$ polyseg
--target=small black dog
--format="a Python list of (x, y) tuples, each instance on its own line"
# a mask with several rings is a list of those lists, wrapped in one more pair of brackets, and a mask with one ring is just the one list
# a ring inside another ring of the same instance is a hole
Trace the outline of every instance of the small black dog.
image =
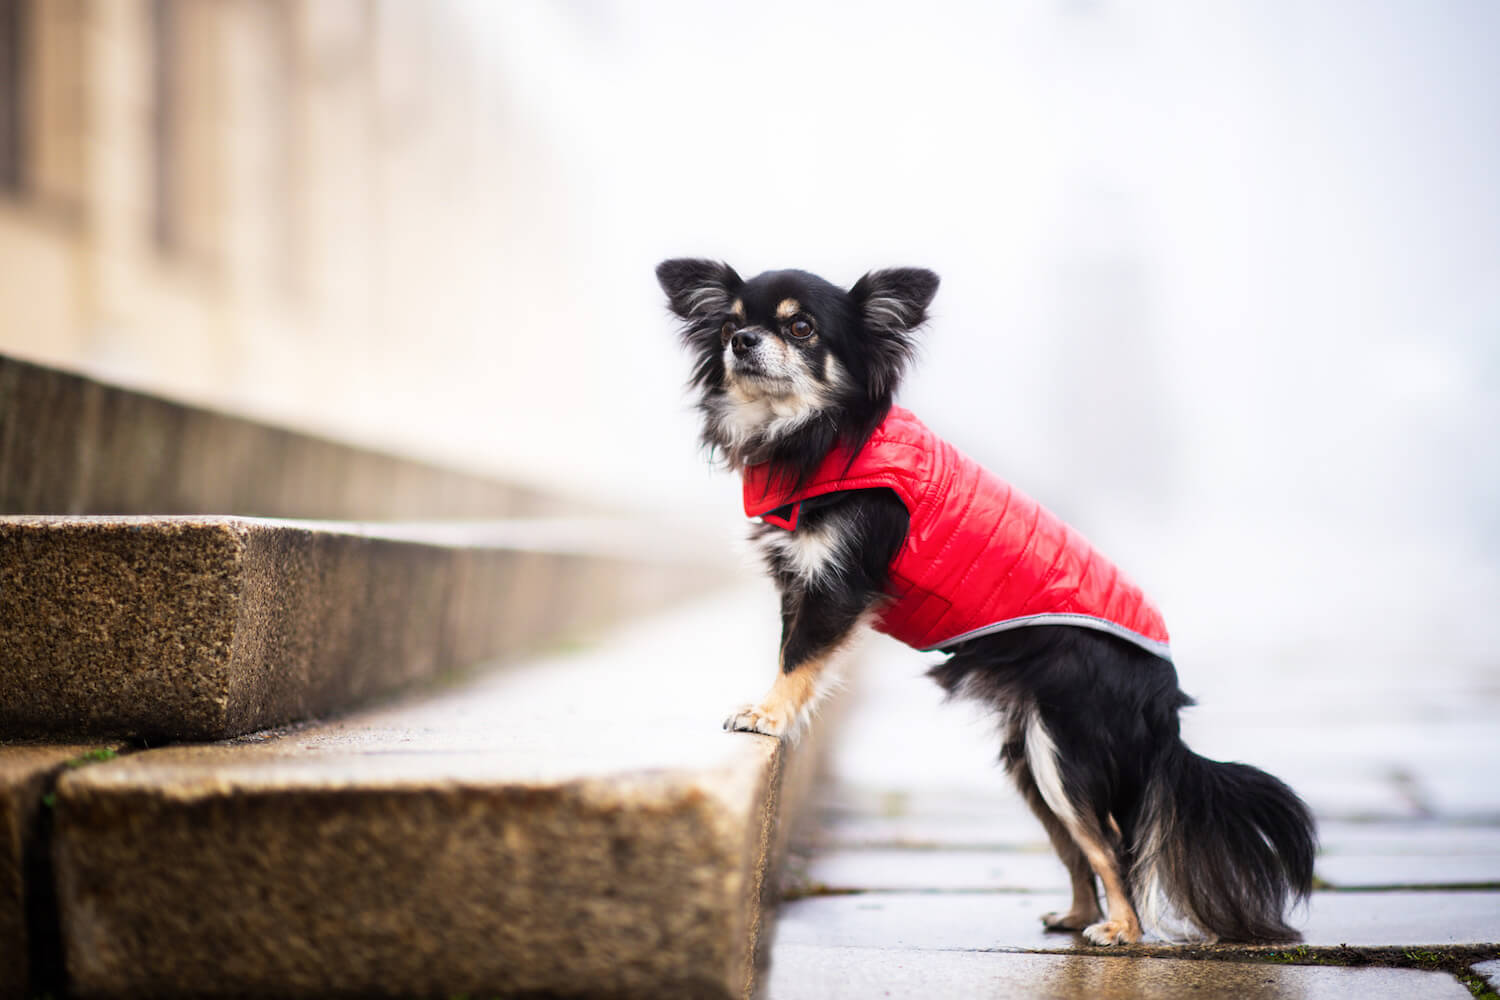
[[(1284, 783), (1252, 766), (1211, 761), (1188, 750), (1179, 737), (1179, 710), (1193, 702), (1180, 690), (1159, 617), (1142, 595), (1068, 526), (959, 455), (892, 402), (939, 281), (930, 270), (900, 269), (870, 272), (846, 291), (805, 271), (772, 271), (745, 281), (723, 263), (680, 258), (662, 263), (656, 272), (695, 359), (692, 378), (704, 422), (702, 440), (745, 479), (746, 512), (761, 516), (751, 532), (781, 593), (781, 664), (774, 684), (759, 704), (736, 710), (724, 727), (794, 738), (833, 683), (832, 658), (863, 623), (950, 656), (929, 673), (948, 693), (981, 699), (1001, 713), (1004, 761), (1072, 877), (1071, 910), (1042, 917), (1048, 930), (1081, 930), (1093, 944), (1132, 943), (1142, 938), (1141, 919), (1166, 938), (1278, 942), (1298, 938), (1283, 914), (1311, 888), (1316, 831), (1308, 808)], [(1095, 876), (1105, 888), (1108, 918), (1100, 910)], [(927, 578), (954, 579), (945, 591)]]

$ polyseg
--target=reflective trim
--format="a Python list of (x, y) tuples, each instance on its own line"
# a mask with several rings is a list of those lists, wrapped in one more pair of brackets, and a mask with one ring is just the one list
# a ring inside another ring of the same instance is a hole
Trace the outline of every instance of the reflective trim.
[(1065, 625), (1088, 628), (1109, 633), (1126, 640), (1170, 662), (1172, 658), (1168, 643), (1155, 640), (1103, 618), (1088, 615), (1069, 613), (1047, 613), (1009, 619), (956, 635), (925, 648), (923, 652), (937, 651), (963, 641), (1020, 627), (1035, 625)]

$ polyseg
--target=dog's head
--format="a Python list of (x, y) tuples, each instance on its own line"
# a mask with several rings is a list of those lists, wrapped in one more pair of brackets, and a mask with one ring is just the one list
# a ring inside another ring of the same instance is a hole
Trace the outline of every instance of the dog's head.
[(797, 452), (829, 448), (839, 437), (856, 446), (886, 417), (894, 392), (914, 352), (913, 332), (924, 320), (940, 279), (932, 271), (904, 268), (870, 272), (847, 290), (798, 269), (767, 272), (746, 281), (726, 264), (701, 259), (676, 259), (663, 262), (655, 272), (674, 313), (684, 321), (683, 340), (696, 357), (692, 381), (699, 391), (706, 443), (721, 450), (733, 467), (774, 458), (795, 439), (810, 437)]

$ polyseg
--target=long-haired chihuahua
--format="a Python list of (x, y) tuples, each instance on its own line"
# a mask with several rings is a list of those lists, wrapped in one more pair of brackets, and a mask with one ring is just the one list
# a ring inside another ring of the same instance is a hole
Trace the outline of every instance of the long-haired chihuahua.
[[(725, 263), (674, 258), (656, 272), (691, 354), (704, 443), (741, 476), (751, 536), (780, 592), (782, 629), (777, 677), (761, 701), (732, 712), (724, 728), (794, 738), (835, 681), (831, 661), (861, 626), (870, 625), (917, 648), (947, 655), (929, 674), (951, 695), (979, 699), (1000, 714), (1003, 761), (1070, 874), (1073, 900), (1068, 912), (1042, 916), (1047, 929), (1079, 931), (1094, 944), (1134, 943), (1148, 927), (1169, 940), (1285, 941), (1298, 938), (1284, 916), (1311, 888), (1316, 833), (1309, 809), (1284, 783), (1257, 768), (1199, 757), (1179, 739), (1179, 711), (1193, 702), (1178, 686), (1165, 627), (1152, 602), (1078, 533), (1017, 489), (970, 461), (892, 401), (939, 283), (932, 271), (904, 268), (869, 272), (847, 290), (801, 270), (774, 270), (745, 281)], [(1096, 880), (1103, 886), (1107, 911), (1101, 911)]]

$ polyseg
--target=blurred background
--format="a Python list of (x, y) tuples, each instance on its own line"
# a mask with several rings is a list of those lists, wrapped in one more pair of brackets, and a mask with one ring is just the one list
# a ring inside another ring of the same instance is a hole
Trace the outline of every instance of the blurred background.
[(651, 269), (664, 256), (719, 256), (746, 274), (795, 265), (848, 285), (874, 266), (927, 265), (944, 276), (921, 361), (900, 398), (955, 443), (1071, 520), (1157, 595), (1170, 621), (1187, 690), (1284, 683), (1289, 702), (1356, 711), (1371, 688), (1435, 725), (1500, 707), (1500, 31), (1500, 5), (1488, 2), (1090, 2), (866, 4), (530, 3), (345, 0), (0, 0), (0, 350), (292, 426), (738, 532), (737, 486), (699, 453), (682, 358)]

